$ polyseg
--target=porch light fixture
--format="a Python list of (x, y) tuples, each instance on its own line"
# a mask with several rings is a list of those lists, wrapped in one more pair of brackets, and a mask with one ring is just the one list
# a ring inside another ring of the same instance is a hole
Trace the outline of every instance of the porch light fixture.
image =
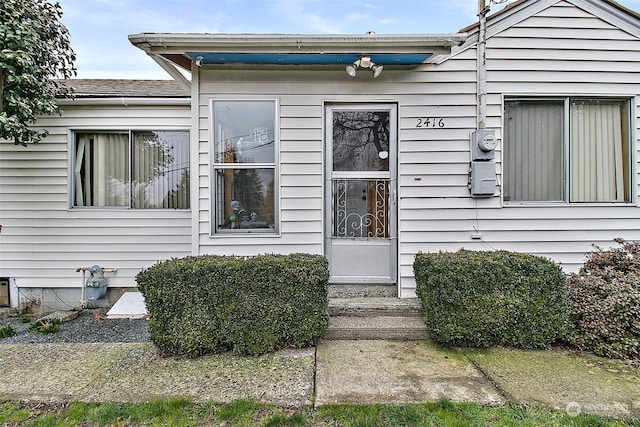
[(201, 67), (203, 63), (203, 59), (205, 59), (201, 56), (197, 56), (196, 59), (195, 64), (199, 67)]
[(373, 77), (376, 78), (381, 74), (383, 70), (383, 66), (381, 65), (373, 65), (371, 68), (373, 72)]
[(356, 76), (357, 70), (358, 68), (362, 68), (371, 69), (373, 72), (373, 77), (376, 78), (381, 74), (383, 70), (383, 66), (376, 64), (372, 61), (370, 56), (364, 55), (357, 60), (352, 64), (346, 66), (346, 71), (349, 76), (354, 77)]

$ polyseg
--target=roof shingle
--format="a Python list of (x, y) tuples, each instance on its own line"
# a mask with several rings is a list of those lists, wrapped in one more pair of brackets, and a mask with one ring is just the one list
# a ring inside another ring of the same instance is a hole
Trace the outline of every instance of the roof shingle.
[(163, 98), (190, 97), (189, 91), (173, 80), (140, 80), (118, 79), (69, 79), (61, 81), (61, 83), (72, 88), (76, 98), (128, 97)]

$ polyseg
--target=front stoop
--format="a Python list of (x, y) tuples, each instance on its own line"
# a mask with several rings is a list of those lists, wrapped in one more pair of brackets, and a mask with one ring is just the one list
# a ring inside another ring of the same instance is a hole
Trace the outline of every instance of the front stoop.
[(352, 298), (365, 297), (369, 298), (374, 297), (380, 297), (397, 298), (398, 294), (396, 284), (343, 284), (333, 283), (329, 285), (328, 294), (329, 299), (336, 298)]
[(399, 299), (394, 295), (389, 295), (389, 288), (367, 285), (334, 285), (329, 295), (329, 326), (323, 338), (331, 340), (424, 340), (429, 339), (423, 317), (420, 299)]

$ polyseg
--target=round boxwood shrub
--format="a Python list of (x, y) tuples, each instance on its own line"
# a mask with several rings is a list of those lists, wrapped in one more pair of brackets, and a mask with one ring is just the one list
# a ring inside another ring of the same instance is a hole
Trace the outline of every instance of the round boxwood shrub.
[(506, 251), (475, 251), (461, 250), (454, 253), (418, 253), (415, 258), (414, 267), (418, 295), (422, 301), (429, 332), (436, 341), (449, 346), (482, 347), (501, 345), (523, 348), (547, 348), (555, 341), (564, 336), (569, 323), (569, 308), (566, 294), (565, 281), (566, 277), (559, 266), (549, 260), (531, 255)]
[(324, 256), (305, 254), (261, 255), (253, 257), (215, 256), (198, 256), (164, 261), (140, 272), (136, 277), (139, 289), (143, 293), (149, 314), (149, 330), (151, 339), (165, 354), (184, 354), (194, 357), (209, 353), (219, 353), (231, 350), (244, 355), (257, 355), (288, 347), (303, 347), (316, 344), (328, 325), (328, 263)]
[(640, 243), (614, 239), (620, 246), (606, 250), (598, 247), (588, 255), (585, 263), (577, 274), (572, 274), (567, 280), (568, 297), (572, 304), (572, 317), (573, 327), (568, 335), (568, 341), (581, 349), (588, 350), (605, 357), (625, 359), (640, 359)]

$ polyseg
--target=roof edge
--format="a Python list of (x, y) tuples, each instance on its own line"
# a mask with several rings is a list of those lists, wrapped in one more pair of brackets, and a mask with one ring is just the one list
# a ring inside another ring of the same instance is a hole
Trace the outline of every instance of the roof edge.
[[(632, 20), (636, 20), (640, 19), (640, 13), (633, 10), (621, 4), (614, 0), (585, 0), (584, 4), (601, 5), (603, 8), (607, 6), (618, 12), (622, 16), (627, 16)], [(500, 10), (487, 16), (488, 26), (495, 21), (499, 20), (504, 16), (508, 15), (515, 9), (525, 6), (531, 0), (518, 0), (509, 4)], [(470, 24), (459, 30), (460, 33), (473, 33), (478, 32), (479, 22), (475, 22)], [(575, 2), (568, 0), (571, 3), (576, 4)]]
[(219, 50), (232, 49), (236, 52), (252, 52), (256, 50), (263, 51), (267, 49), (277, 50), (281, 53), (303, 51), (333, 52), (343, 51), (347, 47), (351, 50), (379, 48), (401, 48), (450, 47), (462, 44), (466, 39), (467, 35), (463, 33), (439, 34), (425, 34), (403, 35), (396, 34), (382, 35), (375, 34), (355, 35), (314, 35), (292, 34), (240, 34), (218, 33), (141, 33), (128, 36), (130, 42), (143, 50), (148, 51), (159, 48), (165, 51), (203, 50), (209, 48)]
[(95, 97), (85, 97), (70, 99), (61, 99), (56, 102), (61, 106), (120, 106), (124, 107), (143, 106), (191, 106), (191, 97), (162, 97), (158, 96), (150, 97), (129, 97), (125, 96), (117, 97), (111, 96), (107, 97), (97, 96)]

